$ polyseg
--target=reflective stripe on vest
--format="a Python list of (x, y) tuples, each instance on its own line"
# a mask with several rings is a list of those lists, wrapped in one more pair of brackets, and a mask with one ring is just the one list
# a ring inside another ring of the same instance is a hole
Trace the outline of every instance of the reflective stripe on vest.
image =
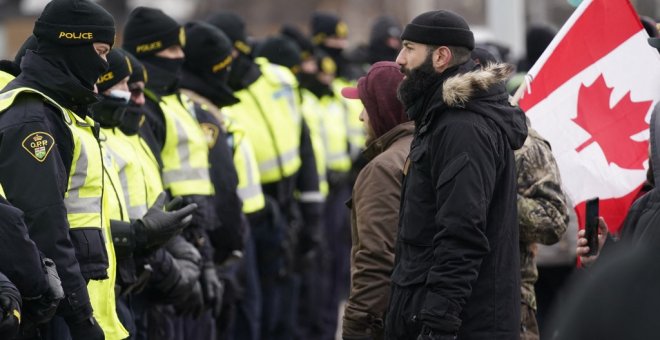
[(339, 172), (348, 172), (351, 167), (351, 158), (349, 152), (349, 147), (346, 124), (346, 113), (339, 101), (341, 99), (328, 96), (324, 96), (320, 101), (320, 111), (322, 123), (321, 126), (321, 134), (324, 139), (326, 154), (326, 161), (328, 169)]
[(117, 166), (117, 170), (123, 193), (124, 199), (128, 214), (129, 219), (137, 219), (143, 217), (148, 208), (146, 188), (146, 177), (141, 166), (139, 156), (135, 151), (128, 138), (119, 129), (104, 129), (103, 133), (106, 137), (105, 145), (111, 154)]
[(92, 130), (95, 123), (89, 116), (84, 121), (78, 117), (71, 111), (62, 107), (56, 102), (44, 94), (36, 90), (28, 88), (19, 88), (0, 94), (0, 110), (3, 110), (10, 105), (20, 92), (30, 92), (40, 95), (48, 102), (62, 111), (64, 119), (70, 129), (74, 145), (73, 156), (70, 173), (68, 190), (65, 194), (64, 201), (67, 211), (67, 218), (71, 229), (83, 227), (101, 229), (108, 258), (109, 267), (107, 271), (109, 278), (104, 280), (92, 280), (88, 283), (87, 287), (95, 318), (104, 332), (106, 339), (123, 339), (129, 335), (119, 320), (116, 313), (115, 296), (116, 260), (110, 234), (108, 197), (104, 191), (104, 176), (102, 151)]
[(239, 181), (238, 184), (237, 192), (243, 203), (243, 212), (247, 214), (256, 212), (265, 208), (265, 199), (262, 190), (259, 177), (259, 172), (256, 166), (256, 161), (252, 147), (248, 139), (240, 132), (236, 131), (232, 131), (235, 138), (234, 162)]
[(286, 67), (270, 64), (263, 58), (258, 58), (254, 61), (259, 65), (263, 75), (248, 88), (234, 93), (241, 101), (227, 110), (228, 115), (242, 126), (250, 126), (245, 132), (248, 138), (255, 147), (254, 151), (259, 168), (262, 183), (272, 183), (293, 175), (298, 171), (301, 165), (301, 160), (299, 155), (300, 141), (300, 136), (302, 125), (299, 101), (296, 96), (297, 84), (295, 77)]
[(313, 93), (306, 89), (301, 90), (303, 101), (302, 110), (304, 119), (308, 126), (310, 131), (310, 137), (314, 153), (319, 179), (319, 184), (320, 192), (326, 197), (329, 191), (329, 186), (326, 174), (326, 154), (324, 142), (321, 133), (322, 129), (321, 122), (321, 117), (322, 111), (319, 106), (319, 99)]
[[(360, 100), (354, 100), (341, 97), (339, 98), (346, 113), (346, 120), (345, 125), (347, 128), (349, 145), (350, 147), (350, 155), (354, 160), (365, 147), (366, 137), (366, 132), (363, 124), (359, 119), (360, 114), (364, 108), (364, 106)], [(332, 86), (335, 92), (338, 93), (345, 87), (355, 87), (357, 83), (348, 81), (342, 78), (337, 78), (333, 81)]]
[[(215, 192), (209, 176), (208, 147), (205, 135), (194, 116), (194, 109), (192, 105), (183, 106), (177, 94), (161, 97), (160, 106), (165, 117), (166, 133), (165, 142), (162, 152), (163, 167), (162, 176), (164, 187), (170, 190), (173, 196), (198, 195), (211, 195)], [(185, 97), (181, 95), (181, 100), (188, 101)]]

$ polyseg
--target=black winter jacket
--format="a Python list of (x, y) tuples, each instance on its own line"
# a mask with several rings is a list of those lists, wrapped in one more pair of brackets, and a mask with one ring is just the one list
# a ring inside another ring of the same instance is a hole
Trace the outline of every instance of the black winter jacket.
[(401, 315), (419, 321), (439, 333), (458, 334), (458, 339), (517, 339), (519, 335), (520, 282), (519, 243), (516, 198), (516, 176), (513, 150), (521, 147), (527, 135), (524, 112), (510, 105), (503, 83), (510, 72), (509, 66), (498, 64), (490, 65), (482, 69), (471, 61), (446, 71), (428, 94), (407, 110), (417, 124), (406, 167), (400, 214), (400, 228), (397, 242), (395, 266), (392, 277), (395, 295), (397, 289), (412, 291), (413, 296), (421, 296), (402, 306), (390, 305), (390, 313), (401, 307), (409, 311)]

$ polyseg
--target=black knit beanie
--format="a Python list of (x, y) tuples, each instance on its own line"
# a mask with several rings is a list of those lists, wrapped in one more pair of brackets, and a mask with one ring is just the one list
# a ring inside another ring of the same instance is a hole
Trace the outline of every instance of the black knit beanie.
[(151, 55), (175, 45), (185, 46), (185, 33), (183, 27), (172, 18), (159, 9), (144, 7), (137, 7), (130, 13), (125, 26), (124, 35), (123, 48), (127, 51), (139, 57), (142, 55)]
[(207, 23), (199, 21), (194, 21), (185, 25), (187, 37), (187, 44), (183, 50), (186, 56), (184, 68), (192, 71), (196, 74), (215, 74), (224, 71), (231, 65), (232, 59), (231, 53), (233, 48), (232, 44), (227, 35), (217, 28)]
[(302, 62), (300, 49), (294, 41), (284, 36), (274, 36), (266, 39), (259, 45), (255, 52), (256, 57), (264, 57), (270, 61), (268, 62), (287, 67), (296, 73), (299, 69), (300, 65)]
[(146, 69), (142, 63), (136, 57), (124, 50), (121, 50), (124, 52), (128, 59), (132, 68), (132, 72), (129, 78), (128, 84), (135, 83), (141, 81), (146, 84), (148, 81), (148, 74)]
[(471, 50), (474, 48), (474, 38), (473, 34), (464, 18), (453, 12), (446, 10), (438, 10), (424, 13), (414, 18), (405, 28), (400, 39), (428, 45), (445, 46), (460, 46), (465, 47)]
[(247, 41), (247, 35), (244, 20), (235, 13), (226, 11), (221, 11), (210, 16), (206, 21), (219, 29), (229, 37), (237, 50), (245, 55), (250, 55), (252, 49), (251, 48)]
[(113, 46), (115, 38), (115, 25), (113, 17), (103, 8), (95, 3), (87, 0), (52, 0), (45, 7), (42, 13), (35, 23), (33, 34), (40, 40), (47, 41), (59, 45), (80, 45), (98, 42), (106, 43)]
[(107, 54), (107, 59), (109, 66), (108, 71), (100, 76), (96, 84), (99, 92), (102, 93), (109, 89), (131, 74), (132, 72), (132, 66), (125, 53), (117, 49), (113, 49)]
[(281, 35), (290, 39), (296, 43), (298, 47), (301, 51), (301, 59), (304, 60), (314, 57), (315, 48), (311, 40), (299, 29), (293, 25), (285, 24), (280, 31)]
[(341, 21), (338, 16), (330, 13), (320, 12), (316, 12), (312, 14), (311, 23), (312, 41), (318, 45), (323, 43), (327, 37), (347, 38), (348, 34), (348, 28), (345, 22)]

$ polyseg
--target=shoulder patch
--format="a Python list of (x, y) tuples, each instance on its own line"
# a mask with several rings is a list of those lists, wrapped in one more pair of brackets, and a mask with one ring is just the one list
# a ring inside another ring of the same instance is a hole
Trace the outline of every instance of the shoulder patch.
[(22, 143), (22, 147), (34, 158), (39, 162), (43, 162), (46, 158), (54, 146), (55, 142), (52, 136), (48, 133), (39, 131), (30, 134), (24, 139)]
[(208, 145), (209, 149), (213, 148), (217, 140), (219, 133), (219, 127), (213, 124), (207, 123), (201, 123), (200, 125), (201, 127), (204, 132)]

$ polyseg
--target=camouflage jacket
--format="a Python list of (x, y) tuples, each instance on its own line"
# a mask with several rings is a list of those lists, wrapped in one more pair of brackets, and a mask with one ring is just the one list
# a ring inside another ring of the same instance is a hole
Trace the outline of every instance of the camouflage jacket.
[(515, 151), (515, 158), (517, 174), (518, 210), (518, 215), (520, 231), (521, 297), (521, 301), (536, 310), (536, 301), (534, 287), (538, 274), (535, 261), (536, 249), (536, 243), (547, 245), (556, 243), (566, 231), (568, 220), (568, 209), (565, 197), (561, 187), (560, 174), (549, 144), (534, 130), (529, 127), (529, 134), (522, 148)]

